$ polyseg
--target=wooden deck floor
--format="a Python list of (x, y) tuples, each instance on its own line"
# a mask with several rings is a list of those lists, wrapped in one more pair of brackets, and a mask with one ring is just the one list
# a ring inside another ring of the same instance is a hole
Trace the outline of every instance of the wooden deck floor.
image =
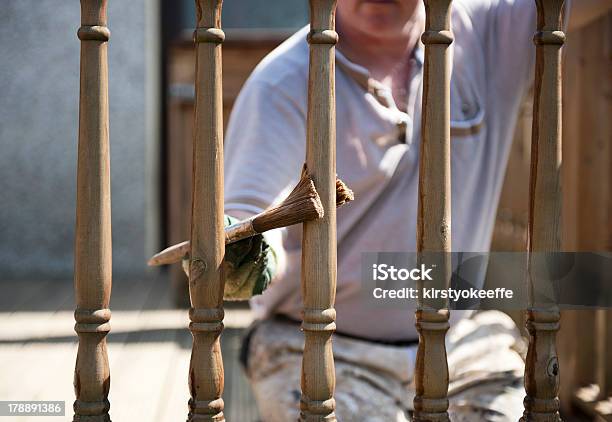
[[(112, 330), (108, 336), (111, 377), (111, 417), (114, 422), (135, 421), (175, 422), (186, 420), (188, 397), (187, 377), (192, 338), (187, 328), (188, 318), (186, 310), (173, 310), (167, 279), (143, 281), (114, 281), (112, 296)], [(72, 383), (77, 344), (73, 316), (74, 298), (71, 281), (19, 282), (0, 281), (0, 400), (61, 400), (66, 402), (66, 417), (45, 417), (46, 421), (71, 419), (74, 396)], [(225, 386), (226, 417), (228, 421), (255, 422), (257, 418), (255, 403), (238, 361), (239, 346), (242, 333), (251, 320), (251, 313), (245, 309), (227, 309), (222, 342), (226, 379)], [(37, 417), (18, 417), (17, 421), (38, 421)]]

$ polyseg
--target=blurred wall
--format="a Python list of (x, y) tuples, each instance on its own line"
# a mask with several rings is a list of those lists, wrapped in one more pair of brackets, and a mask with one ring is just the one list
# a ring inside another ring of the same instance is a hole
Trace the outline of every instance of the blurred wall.
[[(0, 279), (72, 278), (73, 258), (79, 78), (79, 41), (75, 35), (80, 22), (80, 6), (78, 1), (58, 0), (2, 0), (0, 11)], [(155, 190), (151, 188), (154, 171), (155, 150), (155, 83), (151, 83), (157, 72), (147, 69), (146, 63), (154, 64), (155, 45), (150, 36), (156, 32), (150, 10), (157, 4), (151, 0), (110, 1), (108, 13), (111, 36), (109, 47), (109, 91), (114, 275), (120, 277), (145, 275), (145, 245), (149, 250), (155, 249), (154, 228), (156, 223), (148, 211), (155, 202)]]

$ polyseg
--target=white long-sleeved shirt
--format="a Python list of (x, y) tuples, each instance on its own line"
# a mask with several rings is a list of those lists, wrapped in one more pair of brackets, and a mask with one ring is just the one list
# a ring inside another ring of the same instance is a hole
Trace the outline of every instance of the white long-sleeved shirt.
[[(360, 259), (362, 252), (415, 251), (422, 81), (423, 46), (419, 45), (413, 55), (413, 71), (410, 79), (408, 108), (405, 113), (396, 107), (390, 90), (373, 80), (366, 69), (347, 60), (340, 52), (336, 51), (337, 173), (355, 193), (355, 201), (337, 209), (338, 273), (336, 303), (338, 331), (370, 339), (401, 340), (417, 338), (413, 310), (393, 308), (372, 308), (363, 306)], [(534, 78), (535, 49), (531, 39), (536, 29), (536, 10), (533, 0), (454, 0), (452, 12), (452, 29), (454, 34), (451, 87), (452, 251), (483, 252), (489, 249), (494, 221), (520, 102)], [(256, 213), (283, 198), (298, 180), (305, 154), (308, 66), (307, 28), (303, 28), (271, 53), (260, 63), (243, 88), (232, 111), (225, 143), (225, 213)], [(252, 306), (261, 316), (278, 312), (300, 320), (303, 307), (300, 290), (301, 228), (299, 224), (283, 231), (282, 247), (287, 260), (278, 277), (264, 294), (252, 300)]]

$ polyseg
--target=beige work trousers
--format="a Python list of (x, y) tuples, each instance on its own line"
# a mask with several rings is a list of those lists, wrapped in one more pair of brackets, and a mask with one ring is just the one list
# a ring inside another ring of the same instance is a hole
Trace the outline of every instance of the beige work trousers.
[[(446, 338), (449, 369), (449, 414), (452, 422), (516, 422), (522, 416), (524, 391), (522, 378), (524, 369), (522, 354), (524, 343), (513, 321), (504, 313), (497, 311), (476, 312), (472, 317), (461, 320), (450, 329)], [(410, 421), (413, 408), (414, 388), (414, 371), (413, 364), (417, 346), (391, 346), (335, 335), (333, 341), (336, 375), (336, 416), (339, 422), (401, 422)], [(303, 345), (303, 337), (298, 324), (288, 321), (272, 319), (259, 322), (253, 332), (249, 343), (247, 373), (255, 395), (263, 422), (292, 422), (298, 420), (299, 413), (301, 364)]]

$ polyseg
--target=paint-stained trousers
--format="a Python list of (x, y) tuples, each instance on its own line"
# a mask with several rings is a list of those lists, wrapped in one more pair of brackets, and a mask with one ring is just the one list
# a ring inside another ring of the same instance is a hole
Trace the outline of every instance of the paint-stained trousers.
[[(446, 341), (449, 367), (449, 414), (453, 422), (515, 422), (522, 416), (524, 391), (522, 380), (524, 364), (521, 354), (524, 344), (514, 323), (505, 313), (487, 310), (460, 321), (449, 330)], [(336, 375), (336, 417), (341, 422), (402, 422), (411, 420), (414, 394), (414, 361), (417, 346), (391, 346), (335, 335), (333, 341)], [(248, 357), (247, 370), (263, 422), (282, 422), (297, 421), (299, 413), (301, 364), (303, 345), (303, 336), (297, 324), (285, 320), (272, 319), (258, 322), (251, 333), (245, 352)]]

